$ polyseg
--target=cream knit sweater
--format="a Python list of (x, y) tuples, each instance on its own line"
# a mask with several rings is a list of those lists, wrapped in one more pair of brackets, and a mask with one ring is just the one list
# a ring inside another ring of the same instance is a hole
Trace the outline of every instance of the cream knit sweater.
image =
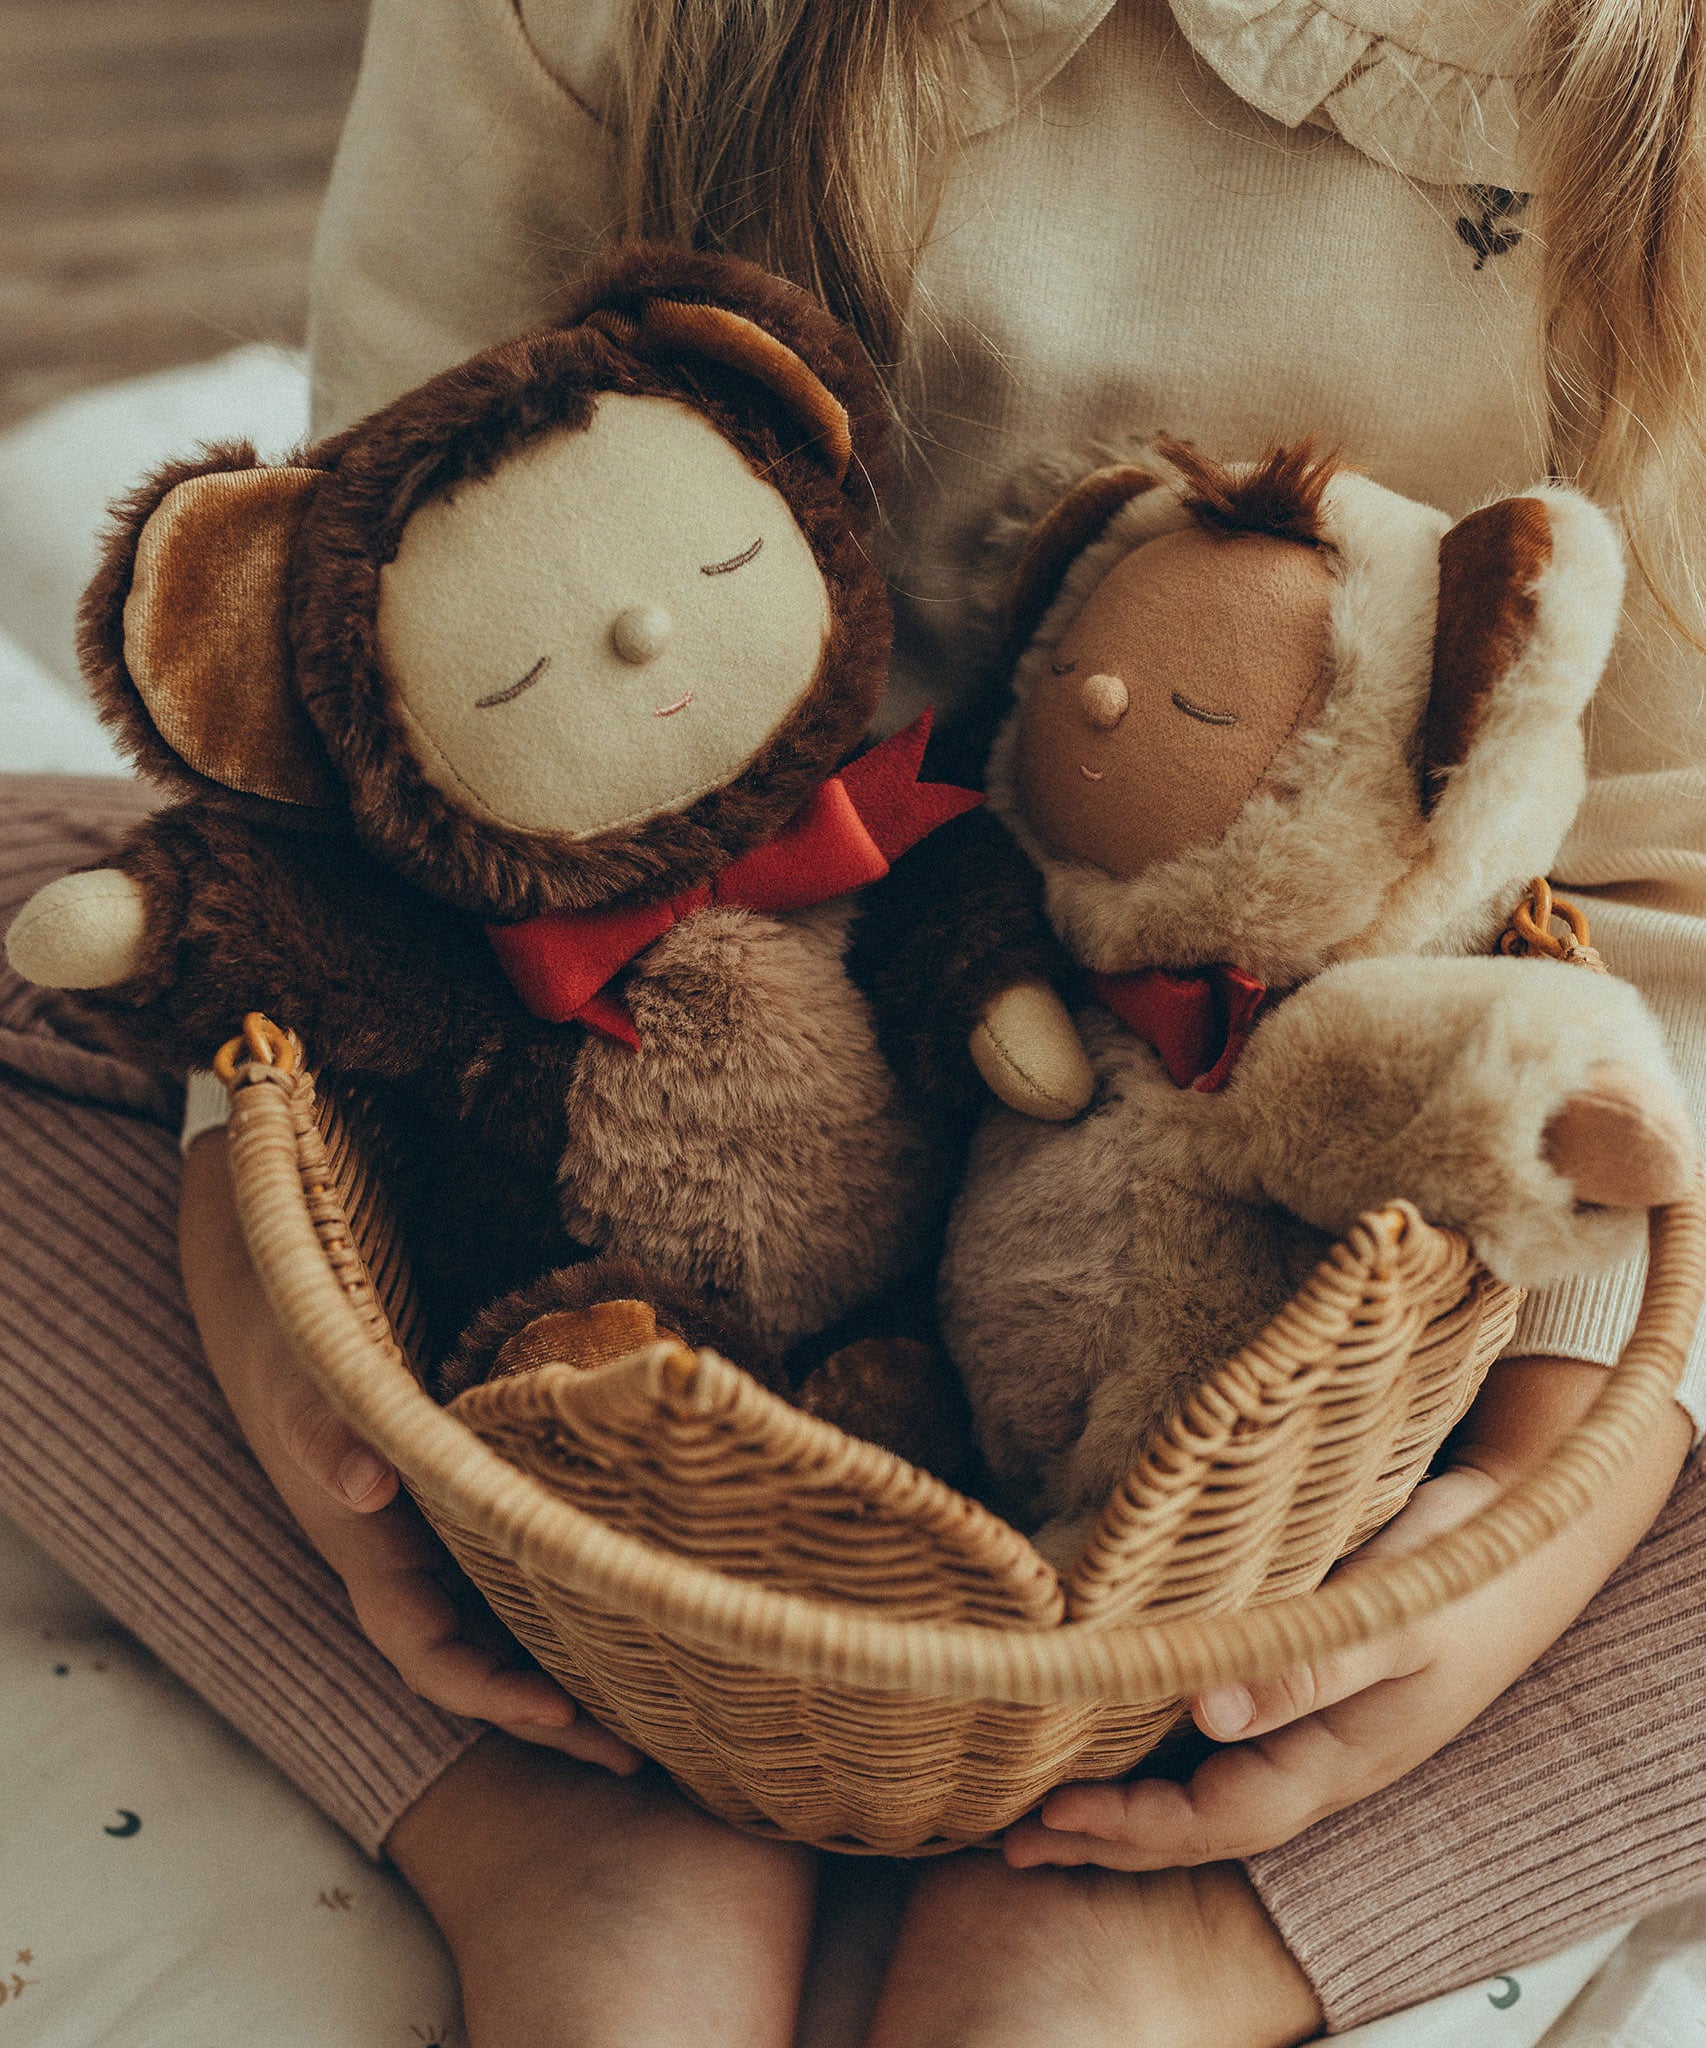
[[(960, 563), (994, 485), (1029, 452), (1111, 431), (1173, 430), (1235, 459), (1279, 436), (1317, 435), (1394, 488), (1459, 513), (1543, 474), (1533, 297), (1540, 267), (1524, 222), (1524, 0), (1237, 0), (936, 0), (968, 32), (967, 125), (921, 265), (911, 338), (920, 402), (890, 510), (889, 556), (900, 616), (895, 701), (953, 704), (966, 686)], [(313, 340), (318, 428), (351, 420), (465, 355), (549, 316), (554, 294), (613, 230), (608, 140), (601, 117), (623, 0), (375, 0), (366, 58), (320, 231)], [(1706, 660), (1677, 646), (1638, 600), (1591, 719), (1592, 790), (1556, 877), (1587, 893), (1596, 941), (1613, 967), (1642, 987), (1667, 1029), (1700, 1121), (1706, 1105)], [(1536, 1297), (1525, 1309), (1516, 1348), (1609, 1361), (1627, 1333), (1641, 1275), (1635, 1270)], [(1706, 1342), (1684, 1388), (1690, 1412), (1706, 1423)]]

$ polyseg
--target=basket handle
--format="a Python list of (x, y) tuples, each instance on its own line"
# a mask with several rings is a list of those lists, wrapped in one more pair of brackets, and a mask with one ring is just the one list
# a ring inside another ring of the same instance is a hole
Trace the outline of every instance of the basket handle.
[(1408, 1623), (1475, 1591), (1559, 1533), (1627, 1462), (1670, 1404), (1706, 1291), (1706, 1198), (1700, 1189), (1649, 1217), (1650, 1270), (1635, 1330), (1591, 1409), (1542, 1465), (1470, 1520), (1407, 1556), (1377, 1561), (1308, 1593), (1235, 1613), (1106, 1627), (1081, 1622), (1035, 1631), (887, 1620), (874, 1610), (826, 1602), (739, 1581), (610, 1529), (512, 1467), (436, 1404), (364, 1326), (327, 1263), (303, 1201), (297, 1141), (318, 1144), (302, 1105), (312, 1101), (310, 1078), (235, 1090), (230, 1137), (238, 1213), (272, 1306), (322, 1386), (350, 1424), (380, 1446), (419, 1492), (451, 1497), (533, 1575), (698, 1645), (780, 1675), (941, 1698), (1047, 1704), (1111, 1702), (1162, 1705), (1231, 1680), (1253, 1681)]

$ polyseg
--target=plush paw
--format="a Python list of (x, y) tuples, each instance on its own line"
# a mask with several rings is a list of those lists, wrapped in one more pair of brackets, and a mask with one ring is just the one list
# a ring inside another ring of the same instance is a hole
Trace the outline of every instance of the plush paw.
[(1032, 1546), (1065, 1578), (1069, 1575), (1087, 1547), (1101, 1520), (1101, 1510), (1089, 1509), (1074, 1515), (1057, 1518), (1043, 1525), (1031, 1537)]
[(1667, 1088), (1636, 1069), (1609, 1062), (1594, 1066), (1583, 1089), (1567, 1101), (1546, 1126), (1542, 1148), (1548, 1163), (1572, 1185), (1577, 1201), (1609, 1208), (1643, 1209), (1682, 1198), (1692, 1186), (1699, 1167), (1696, 1139), (1685, 1110)]
[(1094, 1074), (1074, 1023), (1054, 989), (1041, 982), (1023, 982), (1005, 990), (990, 1001), (968, 1044), (976, 1068), (997, 1097), (1011, 1108), (1039, 1120), (1068, 1121), (1088, 1106), (1094, 1090)]
[(39, 890), (18, 912), (6, 935), (6, 956), (14, 971), (36, 985), (64, 989), (106, 988), (129, 978), (140, 970), (146, 918), (145, 896), (139, 884), (123, 870), (101, 869), (65, 876)]
[(637, 1300), (609, 1300), (578, 1309), (553, 1309), (533, 1318), (500, 1348), (490, 1377), (511, 1377), (557, 1363), (587, 1371), (627, 1356), (675, 1333), (660, 1326), (652, 1305)]
[(906, 1336), (861, 1339), (843, 1346), (807, 1377), (796, 1394), (797, 1406), (850, 1434), (878, 1444), (952, 1484), (965, 1474), (971, 1462), (971, 1419), (962, 1386), (946, 1357), (937, 1347)]

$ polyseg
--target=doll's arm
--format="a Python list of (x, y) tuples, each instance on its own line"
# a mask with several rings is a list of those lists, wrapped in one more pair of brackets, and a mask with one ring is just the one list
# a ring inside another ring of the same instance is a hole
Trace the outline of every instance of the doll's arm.
[(1696, 1143), (1679, 1100), (1659, 1029), (1634, 989), (1612, 978), (1547, 961), (1410, 959), (1357, 961), (1331, 970), (1282, 1003), (1258, 1028), (1226, 1091), (1219, 1118), (1207, 1096), (1196, 1119), (1214, 1177), (1242, 1196), (1275, 1200), (1324, 1230), (1340, 1232), (1361, 1212), (1398, 1196), (1410, 1199), (1432, 1221), (1466, 1231), (1484, 1261), (1501, 1277), (1532, 1287), (1633, 1256), (1642, 1243), (1645, 1207), (1685, 1193), (1696, 1170)]
[(496, 971), (480, 952), (477, 933), (381, 869), (347, 837), (292, 830), (264, 830), (210, 807), (186, 803), (148, 819), (105, 866), (53, 882), (24, 905), (7, 935), (8, 956), (20, 974), (47, 985), (79, 989), (90, 1006), (110, 1016), (137, 1050), (168, 1065), (205, 1065), (249, 1009), (263, 1010), (302, 1033), (319, 1057), (345, 1068), (401, 1077), (444, 1055), (479, 1013), (479, 986)]
[(1093, 1084), (1089, 1063), (1059, 990), (1070, 985), (1072, 969), (1042, 913), (1040, 878), (999, 820), (982, 809), (956, 818), (911, 850), (865, 898), (848, 968), (874, 1005), (887, 1054), (899, 1073), (928, 1097), (957, 1107), (977, 1104), (985, 1082), (1009, 1105), (1030, 1115), (1057, 1120), (1077, 1114), (1088, 1102)]

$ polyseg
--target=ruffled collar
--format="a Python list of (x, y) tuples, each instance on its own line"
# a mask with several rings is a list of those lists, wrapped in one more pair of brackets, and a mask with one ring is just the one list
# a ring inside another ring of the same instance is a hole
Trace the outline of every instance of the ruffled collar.
[(1291, 128), (1308, 123), (1333, 128), (1351, 145), (1396, 171), (1424, 182), (1531, 191), (1534, 177), (1524, 149), (1522, 103), (1531, 68), (1527, 6), (1520, 0), (1323, 0), (1169, 0), (1177, 25), (1198, 54), (1241, 99)]
[[(1534, 185), (1524, 157), (1521, 106), (1527, 72), (1527, 0), (1269, 0), (1168, 0), (1179, 29), (1197, 54), (1241, 99), (1286, 126), (1327, 126), (1377, 162), (1424, 182), (1530, 191)], [(931, 0), (932, 24), (957, 33), (964, 50), (962, 132), (980, 134), (1010, 119), (1056, 77), (1112, 11), (1116, 0)], [(509, 0), (548, 67), (596, 115), (604, 109), (615, 40), (628, 0)]]
[(963, 133), (974, 135), (1000, 125), (1046, 87), (1091, 36), (1115, 4), (1115, 0), (934, 0), (928, 19), (934, 27), (956, 31), (962, 40), (965, 58), (960, 115)]
[[(965, 55), (961, 108), (962, 132), (977, 135), (1008, 120), (1055, 77), (1112, 9), (1116, 0), (930, 0), (930, 24), (958, 32)], [(547, 69), (596, 120), (608, 119), (616, 48), (633, 0), (509, 0), (523, 31)]]

